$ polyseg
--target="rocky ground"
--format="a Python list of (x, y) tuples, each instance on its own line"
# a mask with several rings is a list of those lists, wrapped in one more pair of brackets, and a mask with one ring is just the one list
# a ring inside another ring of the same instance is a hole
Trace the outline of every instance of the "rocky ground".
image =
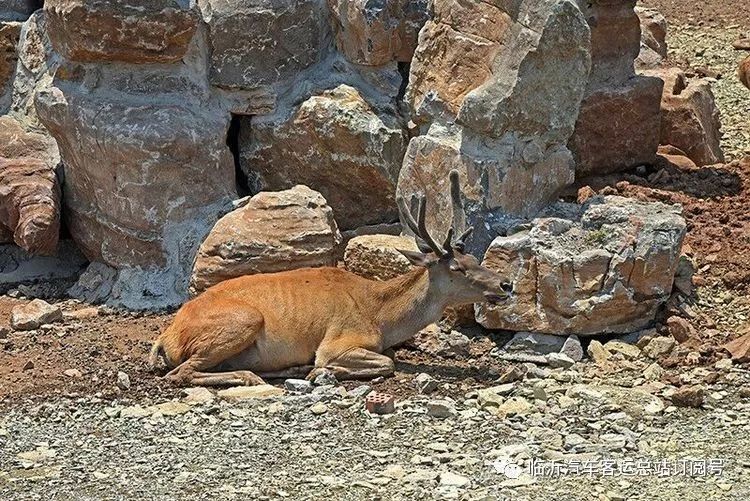
[[(554, 499), (739, 499), (748, 499), (750, 408), (750, 366), (730, 362), (720, 345), (745, 331), (750, 313), (750, 161), (685, 171), (670, 165), (586, 182), (593, 187), (641, 198), (683, 203), (688, 226), (687, 245), (697, 269), (695, 295), (675, 301), (664, 316), (678, 314), (694, 326), (691, 341), (657, 354), (647, 344), (605, 345), (609, 358), (604, 361), (595, 343), (582, 342), (589, 356), (567, 368), (511, 362), (496, 355), (510, 335), (466, 329), (427, 332), (399, 351), (396, 377), (363, 385), (319, 386), (281, 395), (233, 397), (206, 391), (183, 393), (147, 371), (144, 362), (151, 341), (171, 319), (171, 314), (127, 314), (68, 301), (60, 302), (64, 319), (25, 332), (6, 329), (12, 308), (29, 301), (18, 291), (0, 300), (0, 499), (208, 499)], [(723, 144), (729, 160), (750, 153), (750, 93), (736, 80), (736, 63), (745, 55), (730, 44), (750, 28), (750, 7), (742, 2), (695, 2), (684, 0), (650, 0), (643, 3), (661, 10), (670, 21), (670, 58), (688, 69), (713, 72), (724, 132)], [(382, 416), (365, 411), (365, 387), (397, 396), (395, 413)], [(528, 476), (530, 464), (548, 473)], [(578, 469), (579, 473), (559, 471), (562, 465)], [(654, 334), (671, 334), (660, 325)]]

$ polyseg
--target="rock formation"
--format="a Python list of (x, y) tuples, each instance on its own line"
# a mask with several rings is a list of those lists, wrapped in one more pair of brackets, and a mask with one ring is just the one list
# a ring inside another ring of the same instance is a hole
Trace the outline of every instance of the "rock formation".
[(626, 333), (642, 329), (654, 320), (657, 309), (670, 295), (686, 226), (678, 207), (655, 203), (647, 203), (615, 196), (593, 197), (582, 206), (561, 203), (549, 207), (543, 216), (533, 220), (530, 229), (495, 239), (486, 252), (483, 263), (512, 280), (514, 294), (508, 302), (499, 306), (477, 305), (477, 321), (488, 328), (561, 334), (590, 335), (600, 333)]
[(351, 239), (347, 245), (344, 257), (344, 265), (347, 270), (366, 278), (380, 280), (387, 280), (408, 272), (412, 268), (411, 264), (397, 249), (405, 250), (418, 251), (414, 237), (376, 234), (359, 236)]
[(641, 40), (641, 31), (639, 19), (634, 10), (636, 0), (596, 0), (589, 2), (579, 2), (591, 26), (591, 71), (582, 105), (569, 146), (575, 155), (577, 177), (609, 173), (653, 162), (659, 142), (661, 79), (634, 74), (634, 59), (639, 55)]
[(528, 0), (501, 6), (483, 2), (458, 3), (451, 0), (437, 0), (434, 5), (434, 17), (423, 28), (411, 67), (406, 99), (412, 110), (412, 118), (423, 133), (410, 141), (398, 182), (398, 192), (407, 198), (416, 193), (424, 193), (432, 203), (427, 220), (428, 229), (439, 237), (446, 233), (453, 215), (448, 189), (448, 171), (458, 169), (465, 199), (462, 222), (479, 227), (471, 251), (480, 253), (489, 241), (491, 214), (530, 216), (554, 198), (557, 192), (573, 181), (574, 162), (566, 144), (572, 133), (589, 69), (589, 29), (581, 13), (574, 3), (567, 0), (543, 1)]
[(250, 274), (282, 271), (302, 267), (331, 266), (335, 265), (335, 249), (341, 239), (332, 211), (321, 194), (300, 185), (288, 190), (273, 192), (261, 192), (249, 199), (245, 205), (227, 214), (218, 221), (200, 247), (194, 264), (191, 281), (191, 293), (196, 294), (224, 280)]

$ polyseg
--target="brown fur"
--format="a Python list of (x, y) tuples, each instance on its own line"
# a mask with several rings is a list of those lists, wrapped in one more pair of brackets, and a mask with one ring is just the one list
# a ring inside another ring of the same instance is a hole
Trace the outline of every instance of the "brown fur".
[(262, 377), (285, 377), (315, 368), (308, 377), (312, 377), (324, 369), (330, 370), (339, 378), (366, 378), (393, 374), (393, 361), (382, 354), (384, 350), (404, 341), (428, 324), (437, 321), (446, 306), (481, 301), (486, 293), (501, 293), (505, 287), (501, 277), (479, 265), (474, 257), (456, 253), (439, 258), (431, 254), (412, 253), (406, 256), (420, 266), (406, 274), (386, 282), (371, 281), (337, 268), (309, 268), (277, 273), (245, 276), (220, 283), (184, 305), (178, 312), (173, 322), (156, 341), (151, 352), (150, 363), (155, 366), (161, 354), (172, 371), (167, 375), (180, 384), (259, 384)]

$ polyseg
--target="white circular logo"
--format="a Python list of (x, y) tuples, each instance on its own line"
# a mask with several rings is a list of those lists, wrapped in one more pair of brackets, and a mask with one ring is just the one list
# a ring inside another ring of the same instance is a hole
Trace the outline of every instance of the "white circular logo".
[(520, 477), (522, 473), (522, 467), (515, 463), (511, 459), (502, 457), (497, 459), (493, 462), (493, 466), (497, 472), (497, 473), (502, 474), (508, 478), (512, 479), (516, 479)]

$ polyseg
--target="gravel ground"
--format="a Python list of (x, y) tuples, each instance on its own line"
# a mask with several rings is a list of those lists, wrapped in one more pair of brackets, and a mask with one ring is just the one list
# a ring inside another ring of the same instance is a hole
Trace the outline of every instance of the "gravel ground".
[[(750, 488), (745, 481), (750, 473), (750, 403), (742, 389), (750, 383), (750, 371), (724, 365), (720, 370), (697, 368), (674, 374), (680, 382), (699, 386), (707, 393), (703, 409), (673, 407), (669, 400), (676, 387), (642, 378), (651, 361), (642, 355), (628, 360), (619, 354), (604, 365), (580, 362), (571, 369), (536, 369), (532, 377), (487, 390), (462, 392), (460, 384), (442, 388), (458, 398), (416, 396), (400, 401), (394, 414), (382, 416), (368, 414), (357, 388), (318, 386), (313, 393), (228, 401), (202, 391), (207, 400), (196, 404), (177, 399), (152, 408), (150, 401), (102, 401), (94, 397), (44, 402), (27, 402), (5, 409), (0, 420), (0, 499), (174, 499), (176, 491), (182, 499), (463, 499), (606, 500), (631, 499), (660, 500), (749, 499)], [(531, 477), (527, 472), (531, 460), (550, 469), (574, 461), (594, 473)], [(519, 465), (520, 477), (504, 465)], [(638, 463), (638, 471), (626, 470)]]

